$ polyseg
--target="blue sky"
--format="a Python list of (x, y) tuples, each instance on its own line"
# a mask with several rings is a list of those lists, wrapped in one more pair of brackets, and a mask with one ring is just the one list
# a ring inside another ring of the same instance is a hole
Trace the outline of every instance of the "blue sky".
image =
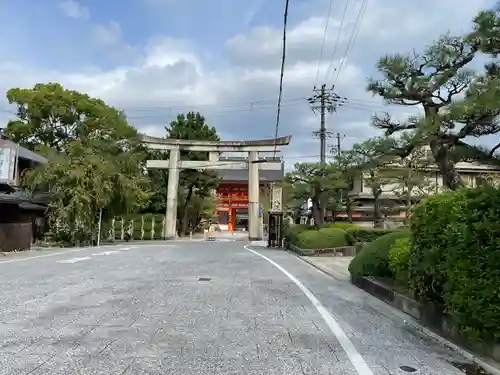
[[(247, 0), (110, 0), (106, 1), (88, 0), (0, 0), (0, 26), (5, 37), (0, 43), (0, 91), (4, 92), (12, 87), (29, 87), (38, 82), (59, 81), (66, 87), (86, 92), (126, 111), (131, 122), (141, 130), (153, 135), (162, 135), (164, 126), (178, 113), (191, 110), (200, 111), (225, 139), (256, 139), (273, 137), (279, 76), (284, 1)], [(318, 126), (318, 118), (309, 108), (304, 98), (310, 95), (314, 84), (334, 83), (333, 69), (343, 67), (336, 83), (337, 93), (350, 101), (328, 120), (329, 131), (342, 133), (345, 147), (379, 133), (369, 125), (374, 112), (388, 110), (396, 119), (417, 113), (408, 107), (387, 107), (365, 91), (367, 77), (374, 75), (377, 60), (386, 53), (418, 51), (447, 30), (461, 34), (469, 29), (471, 20), (478, 10), (491, 6), (495, 1), (443, 0), (437, 3), (430, 0), (422, 0), (418, 3), (392, 0), (370, 0), (352, 49), (345, 53), (361, 1), (351, 0), (335, 54), (332, 54), (339, 30), (344, 1), (334, 1), (322, 61), (318, 60), (325, 30), (328, 0), (292, 0), (290, 6), (287, 63), (285, 73), (284, 98), (280, 135), (292, 134), (293, 140), (285, 154), (296, 161), (317, 158), (319, 141), (311, 135)], [(11, 109), (0, 101), (0, 121), (5, 122)]]

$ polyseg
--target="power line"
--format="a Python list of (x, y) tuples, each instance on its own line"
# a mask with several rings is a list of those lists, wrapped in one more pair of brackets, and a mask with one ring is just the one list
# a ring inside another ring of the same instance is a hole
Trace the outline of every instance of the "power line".
[[(258, 100), (241, 102), (225, 103), (204, 104), (186, 105), (155, 106), (149, 107), (126, 107), (125, 110), (142, 111), (146, 112), (149, 111), (157, 111), (162, 110), (173, 111), (180, 110), (188, 108), (229, 108), (245, 106), (255, 106), (267, 104), (271, 104), (275, 105), (276, 101), (275, 99), (269, 100)], [(296, 97), (292, 98), (283, 99), (283, 101), (300, 101), (304, 100), (304, 97)]]
[(276, 154), (279, 125), (281, 109), (281, 105), (283, 89), (283, 81), (285, 64), (286, 56), (286, 44), (287, 22), (288, 16), (289, 0), (286, 0), (285, 3), (284, 15), (283, 32), (283, 37), (282, 56), (281, 63), (280, 80), (278, 100), (277, 109), (276, 123), (275, 130), (275, 147), (274, 154)]
[(330, 59), (330, 63), (325, 73), (325, 82), (328, 78), (328, 75), (330, 70), (332, 67), (335, 56), (339, 42), (340, 36), (343, 29), (343, 25), (345, 20), (346, 13), (348, 8), (349, 0), (345, 0), (345, 5), (342, 16), (340, 25), (338, 31), (337, 36), (332, 52)]
[(340, 66), (335, 77), (333, 85), (335, 86), (338, 80), (350, 50), (354, 44), (356, 38), (358, 34), (366, 9), (367, 3), (368, 5), (368, 0), (362, 0), (362, 2), (354, 25), (353, 30), (347, 45), (344, 53), (344, 57), (342, 58)]
[(318, 61), (317, 71), (316, 75), (315, 84), (316, 84), (318, 79), (320, 67), (323, 56), (325, 42), (327, 35), (331, 12), (333, 1), (334, 0), (330, 0), (327, 15), (325, 22), (325, 28), (323, 37), (322, 44)]

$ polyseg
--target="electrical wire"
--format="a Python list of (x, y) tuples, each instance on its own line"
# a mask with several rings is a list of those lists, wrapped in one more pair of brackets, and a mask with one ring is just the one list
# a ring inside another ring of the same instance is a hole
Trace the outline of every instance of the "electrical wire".
[(288, 16), (289, 0), (286, 0), (285, 3), (284, 15), (283, 32), (283, 40), (282, 53), (280, 75), (279, 93), (278, 97), (277, 110), (275, 131), (275, 135), (274, 137), (275, 141), (275, 145), (274, 155), (276, 154), (277, 148), (277, 142), (280, 122), (281, 106), (282, 97), (283, 91), (283, 81), (285, 64), (286, 56), (286, 46), (287, 24)]
[[(316, 159), (320, 156), (318, 155), (305, 155), (301, 156), (283, 156), (277, 160), (267, 160), (264, 158), (267, 162), (280, 162), (284, 160), (293, 159)], [(241, 161), (238, 160), (220, 161), (219, 166), (234, 166), (244, 164), (248, 164), (250, 160), (246, 159), (242, 159)], [(194, 169), (204, 169), (209, 168), (212, 164), (208, 163), (207, 164), (203, 164), (199, 166), (196, 168), (191, 168)]]
[(354, 44), (355, 40), (357, 36), (364, 16), (368, 2), (368, 0), (362, 0), (362, 1), (353, 29), (352, 33), (345, 50), (344, 56), (341, 60), (341, 64), (337, 72), (333, 85), (335, 86), (339, 78), (341, 72), (345, 64), (348, 55), (350, 50)]
[[(222, 115), (228, 115), (236, 113), (247, 112), (254, 112), (268, 110), (276, 110), (276, 104), (269, 104), (267, 105), (258, 106), (251, 108), (238, 108), (223, 110), (217, 110), (213, 112), (209, 112), (211, 117)], [(126, 111), (127, 119), (131, 120), (148, 119), (164, 119), (166, 118), (164, 113), (159, 113), (147, 115), (128, 115)], [(299, 102), (282, 102), (281, 107), (295, 107), (304, 105), (308, 104), (303, 100)], [(179, 113), (172, 113), (168, 116), (175, 118)]]
[(326, 19), (325, 20), (325, 28), (319, 57), (318, 62), (316, 77), (315, 82), (315, 86), (317, 83), (321, 63), (323, 56), (324, 48), (327, 35), (330, 18), (333, 1), (334, 0), (330, 0)]
[(345, 0), (345, 5), (342, 16), (341, 21), (337, 35), (337, 37), (330, 58), (330, 63), (325, 73), (325, 81), (327, 80), (329, 73), (330, 69), (332, 68), (335, 56), (338, 46), (340, 38), (341, 32), (342, 32), (345, 19), (349, 3), (349, 0)]
[[(206, 108), (230, 108), (246, 106), (256, 106), (268, 104), (273, 104), (274, 106), (276, 102), (275, 98), (271, 100), (258, 100), (241, 102), (225, 103), (210, 104), (188, 105), (159, 106), (147, 107), (127, 107), (126, 109), (129, 111), (142, 111), (146, 112), (151, 111), (179, 111), (187, 109)], [(305, 99), (305, 97), (297, 97), (293, 98), (282, 99), (285, 101), (301, 101)]]
[[(214, 111), (210, 116), (247, 112), (274, 110), (277, 106), (270, 101), (255, 101), (251, 102), (241, 102), (241, 107), (239, 108), (240, 104), (228, 104), (219, 106), (215, 105), (210, 105), (210, 108)], [(163, 110), (169, 110), (174, 107), (152, 107), (148, 108), (143, 108), (143, 113), (151, 112), (155, 111), (159, 113), (145, 114), (131, 114), (128, 109), (126, 111), (128, 121), (129, 120), (153, 120), (157, 119), (165, 120), (165, 114), (160, 111)], [(342, 105), (359, 108), (359, 107), (386, 110), (391, 106), (380, 101), (363, 99), (349, 98)], [(309, 104), (301, 97), (293, 99), (282, 101), (281, 107), (295, 107)], [(178, 106), (177, 108), (179, 112), (188, 111), (197, 106), (188, 106), (182, 107)], [(0, 112), (16, 116), (16, 110), (0, 109)], [(178, 115), (172, 110), (171, 116), (174, 117)], [(260, 103), (262, 104), (248, 105), (253, 103)], [(418, 108), (416, 107), (407, 107), (410, 108)]]

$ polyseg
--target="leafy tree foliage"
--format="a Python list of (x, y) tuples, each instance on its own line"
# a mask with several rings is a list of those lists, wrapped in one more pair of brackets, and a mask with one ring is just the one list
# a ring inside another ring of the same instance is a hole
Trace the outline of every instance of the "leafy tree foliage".
[[(206, 208), (202, 213), (194, 215), (198, 202), (205, 200), (213, 201), (212, 191), (218, 186), (219, 181), (215, 172), (206, 170), (207, 171), (189, 170), (185, 169), (180, 172), (179, 182), (178, 227), (180, 234), (188, 234), (190, 227), (194, 228), (201, 219), (211, 217), (214, 210)], [(216, 129), (206, 124), (205, 119), (200, 113), (189, 112), (185, 115), (181, 114), (165, 128), (167, 138), (193, 140), (220, 141)], [(152, 199), (152, 211), (164, 211), (166, 206), (166, 193), (168, 178), (168, 170), (150, 170), (149, 174), (155, 194)], [(197, 152), (181, 151), (181, 160), (208, 161), (208, 152)], [(168, 153), (154, 151), (149, 154), (150, 159), (168, 160)]]
[(281, 185), (283, 190), (282, 189), (283, 199), (283, 207), (284, 211), (296, 221), (305, 213), (302, 208), (309, 198), (309, 197), (304, 194), (298, 194), (294, 186), (292, 176), (293, 172), (287, 172), (283, 181)]
[(115, 154), (131, 148), (137, 145), (137, 133), (135, 128), (128, 124), (123, 113), (107, 105), (100, 99), (92, 98), (85, 94), (65, 89), (58, 83), (36, 84), (32, 89), (26, 89), (14, 88), (8, 91), (7, 98), (10, 104), (16, 105), (16, 120), (9, 121), (5, 131), (6, 135), (14, 141), (31, 150), (43, 151), (48, 149), (57, 152), (64, 152), (71, 142), (78, 140), (87, 146), (98, 147), (106, 152)]
[[(32, 89), (10, 89), (7, 95), (9, 102), (17, 107), (17, 119), (9, 122), (6, 129), (6, 135), (26, 148), (48, 155), (49, 162), (28, 172), (23, 180), (25, 187), (30, 191), (49, 191), (55, 193), (55, 200), (51, 205), (50, 221), (60, 232), (72, 233), (76, 231), (86, 235), (93, 231), (97, 213), (102, 209), (105, 216), (123, 215), (138, 209), (146, 204), (149, 196), (147, 179), (143, 171), (144, 153), (138, 139), (136, 129), (127, 123), (125, 116), (120, 111), (108, 106), (102, 101), (74, 91), (66, 90), (59, 84), (55, 83), (36, 84)], [(66, 240), (72, 241), (74, 235)]]
[[(368, 86), (369, 91), (384, 98), (388, 103), (410, 106), (421, 105), (425, 111), (423, 117), (412, 117), (403, 122), (393, 121), (388, 114), (374, 117), (374, 125), (385, 130), (387, 135), (404, 130), (412, 130), (415, 143), (429, 145), (446, 187), (454, 189), (464, 186), (456, 170), (451, 154), (454, 147), (466, 137), (479, 137), (500, 132), (500, 127), (495, 118), (500, 114), (500, 90), (498, 69), (487, 68), (484, 74), (477, 74), (468, 67), (482, 48), (491, 50), (491, 46), (482, 43), (487, 39), (484, 24), (492, 21), (485, 16), (477, 20), (476, 36), (453, 36), (448, 34), (441, 37), (421, 53), (387, 55), (380, 59), (377, 67), (383, 78), (377, 80), (371, 79)], [(405, 150), (408, 154), (416, 146), (409, 141)]]
[(387, 153), (387, 150), (392, 148), (394, 144), (393, 139), (380, 137), (366, 140), (364, 142), (353, 145), (352, 149), (343, 152), (338, 156), (339, 163), (343, 166), (344, 174), (348, 178), (353, 180), (357, 179), (363, 181), (363, 183), (369, 186), (374, 199), (374, 223), (376, 227), (381, 225), (383, 220), (383, 215), (382, 206), (380, 198), (384, 190), (384, 185), (388, 184), (390, 180), (383, 172), (385, 166), (393, 160), (393, 156)]
[(422, 148), (414, 148), (410, 154), (401, 157), (395, 160), (395, 169), (392, 170), (392, 182), (395, 188), (393, 192), (395, 195), (400, 197), (406, 208), (406, 213), (408, 217), (414, 203), (419, 201), (423, 197), (428, 196), (436, 192), (438, 188), (435, 182), (431, 177), (429, 173), (429, 169), (432, 163), (429, 157), (427, 150)]
[(293, 185), (293, 198), (300, 202), (305, 202), (310, 198), (312, 202), (312, 212), (315, 225), (321, 225), (324, 221), (323, 209), (328, 205), (329, 197), (333, 196), (339, 189), (343, 189), (346, 185), (342, 177), (341, 171), (338, 166), (332, 163), (323, 165), (316, 163), (296, 163), (293, 171), (286, 176), (287, 182)]
[(150, 198), (143, 178), (133, 178), (129, 175), (124, 175), (113, 160), (96, 153), (79, 141), (73, 141), (67, 145), (65, 153), (60, 153), (50, 158), (46, 165), (30, 170), (24, 176), (25, 183), (31, 191), (47, 190), (55, 194), (55, 198), (50, 205), (49, 221), (54, 235), (59, 239), (70, 244), (87, 239), (96, 231), (96, 219), (100, 210), (105, 210), (109, 217), (129, 212), (133, 212), (145, 205)]

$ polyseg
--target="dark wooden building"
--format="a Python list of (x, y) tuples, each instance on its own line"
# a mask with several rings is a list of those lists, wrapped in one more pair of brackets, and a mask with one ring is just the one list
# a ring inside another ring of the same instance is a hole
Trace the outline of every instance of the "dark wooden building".
[(30, 196), (23, 191), (20, 186), (20, 177), (23, 171), (47, 161), (44, 157), (20, 146), (0, 134), (0, 252), (30, 249), (32, 243), (43, 234), (45, 223), (45, 215), (50, 199), (50, 194), (38, 194), (34, 196)]

